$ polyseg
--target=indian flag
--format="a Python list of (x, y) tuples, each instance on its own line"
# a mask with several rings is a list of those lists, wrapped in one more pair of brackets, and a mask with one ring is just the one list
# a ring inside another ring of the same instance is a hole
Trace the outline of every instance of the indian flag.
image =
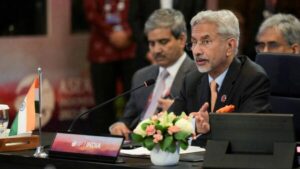
[(39, 79), (36, 77), (27, 94), (24, 99), (14, 120), (10, 130), (9, 136), (17, 135), (27, 133), (33, 131), (35, 128), (35, 113), (38, 112), (39, 108)]

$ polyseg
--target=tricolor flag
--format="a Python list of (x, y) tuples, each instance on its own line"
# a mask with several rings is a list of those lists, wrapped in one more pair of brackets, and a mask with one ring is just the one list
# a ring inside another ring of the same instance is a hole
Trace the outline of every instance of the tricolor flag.
[(28, 92), (23, 101), (15, 118), (12, 124), (9, 135), (10, 136), (27, 133), (33, 131), (35, 128), (35, 113), (39, 111), (39, 79), (36, 77)]

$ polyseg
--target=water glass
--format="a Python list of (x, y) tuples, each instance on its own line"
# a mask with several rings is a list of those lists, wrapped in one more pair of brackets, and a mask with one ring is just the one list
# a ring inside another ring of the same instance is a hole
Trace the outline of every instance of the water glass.
[(9, 114), (8, 109), (10, 108), (6, 105), (0, 104), (0, 134), (1, 134), (6, 131), (7, 127), (8, 127), (9, 119)]

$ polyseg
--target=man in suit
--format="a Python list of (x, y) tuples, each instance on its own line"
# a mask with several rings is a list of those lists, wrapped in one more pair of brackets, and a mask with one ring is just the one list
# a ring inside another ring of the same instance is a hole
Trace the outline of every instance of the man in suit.
[[(202, 134), (208, 133), (210, 129), (209, 122), (209, 112), (213, 112), (226, 105), (231, 105), (235, 106), (234, 112), (270, 112), (269, 96), (270, 92), (270, 82), (264, 70), (258, 65), (245, 56), (237, 56), (239, 39), (240, 34), (238, 20), (236, 16), (229, 10), (222, 10), (218, 11), (207, 11), (199, 12), (191, 21), (192, 30), (191, 37), (191, 42), (189, 46), (192, 51), (198, 70), (188, 74), (184, 80), (180, 94), (175, 100), (169, 110), (179, 114), (183, 111), (187, 113), (191, 113), (195, 116), (197, 133)], [(201, 135), (199, 145), (205, 146), (205, 135)], [(216, 94), (211, 96), (212, 93)]]
[[(110, 129), (111, 134), (125, 136), (128, 140), (128, 135), (140, 120), (150, 116), (155, 112), (149, 111), (152, 104), (158, 104), (155, 108), (159, 108), (166, 111), (173, 102), (173, 100), (160, 98), (156, 103), (154, 95), (159, 94), (163, 97), (172, 97), (178, 96), (184, 76), (189, 72), (197, 69), (194, 63), (184, 51), (186, 40), (186, 25), (183, 14), (177, 10), (169, 9), (158, 9), (152, 14), (146, 22), (144, 31), (148, 39), (149, 48), (157, 64), (148, 66), (139, 70), (134, 74), (132, 82), (132, 89), (138, 86), (148, 79), (157, 79), (155, 85), (150, 87), (138, 90), (132, 93), (126, 106), (124, 114), (122, 118), (111, 126)], [(159, 93), (160, 83), (159, 76), (166, 71), (168, 72), (168, 76), (164, 80), (165, 89), (160, 92)]]
[(284, 14), (280, 13), (272, 16), (266, 19), (261, 25), (257, 34), (256, 39), (257, 43), (256, 48), (256, 52), (259, 53), (263, 52), (280, 53), (284, 53), (299, 54), (300, 52), (300, 21), (294, 16), (290, 14)]
[[(205, 8), (206, 0), (189, 0), (188, 2), (185, 0), (131, 0), (129, 8), (129, 22), (132, 29), (134, 33), (133, 36), (134, 41), (137, 43), (136, 55), (136, 59), (139, 67), (143, 67), (149, 64), (146, 59), (146, 55), (150, 59), (148, 54), (152, 54), (148, 50), (147, 42), (146, 38), (143, 33), (145, 23), (149, 16), (157, 9), (169, 8), (173, 9), (178, 10), (184, 15), (186, 22), (189, 22), (194, 15)], [(187, 25), (188, 39), (190, 34), (190, 27), (191, 26)]]

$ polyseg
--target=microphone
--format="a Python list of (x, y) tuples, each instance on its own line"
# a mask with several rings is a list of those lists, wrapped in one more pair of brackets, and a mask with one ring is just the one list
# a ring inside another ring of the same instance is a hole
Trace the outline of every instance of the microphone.
[(80, 114), (76, 116), (69, 127), (67, 131), (68, 133), (72, 132), (74, 124), (83, 116), (92, 112), (99, 109), (100, 108), (113, 101), (120, 97), (132, 92), (140, 88), (144, 87), (148, 87), (154, 84), (155, 82), (155, 80), (154, 79), (150, 79), (145, 81), (144, 82), (143, 84), (139, 86), (124, 92), (119, 95), (116, 96), (96, 106), (87, 111)]

